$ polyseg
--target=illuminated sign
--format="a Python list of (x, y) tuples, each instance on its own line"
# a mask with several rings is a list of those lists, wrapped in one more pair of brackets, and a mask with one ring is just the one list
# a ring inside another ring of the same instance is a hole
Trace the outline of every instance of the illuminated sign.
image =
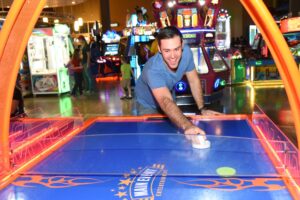
[(213, 38), (214, 36), (214, 34), (212, 33), (206, 33), (205, 36), (205, 38)]
[(186, 91), (187, 87), (187, 83), (186, 83), (183, 81), (179, 81), (175, 86), (176, 91), (178, 92), (182, 92)]
[(183, 39), (192, 39), (196, 38), (196, 34), (189, 33), (187, 34), (183, 34)]
[(199, 0), (178, 0), (178, 3), (195, 3)]
[(177, 24), (178, 28), (188, 28), (193, 27), (193, 28), (198, 26), (198, 22), (197, 9), (195, 8), (182, 8), (177, 10)]
[(219, 3), (219, 0), (212, 0), (211, 3), (215, 5)]
[(284, 33), (289, 32), (293, 32), (300, 31), (300, 17), (293, 17), (295, 18), (290, 18), (282, 20), (280, 23), (281, 32)]

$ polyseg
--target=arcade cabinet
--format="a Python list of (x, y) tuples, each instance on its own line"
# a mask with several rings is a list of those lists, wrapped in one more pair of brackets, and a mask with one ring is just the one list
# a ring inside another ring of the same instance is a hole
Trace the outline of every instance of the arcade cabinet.
[(298, 64), (300, 70), (300, 28), (300, 17), (294, 17), (292, 18), (288, 18), (283, 20), (282, 19), (280, 23), (281, 31), (282, 32), (284, 37), (286, 40), (295, 59)]
[(132, 14), (128, 22), (126, 23), (128, 27), (126, 27), (123, 31), (123, 35), (128, 38), (127, 39), (127, 46), (125, 55), (130, 58), (130, 64), (133, 70), (134, 75), (134, 81), (137, 80), (141, 73), (143, 66), (147, 60), (150, 56), (150, 45), (153, 41), (155, 39), (153, 35), (155, 33), (156, 29), (156, 25), (150, 23), (150, 24), (145, 21), (141, 24), (138, 24), (137, 18), (136, 14)]
[(104, 55), (99, 58), (97, 62), (100, 64), (99, 75), (103, 77), (103, 76), (118, 75), (120, 74), (121, 61), (120, 57), (119, 52), (120, 34), (119, 36), (115, 31), (112, 31), (108, 30), (102, 37), (103, 45), (103, 49)]
[(69, 36), (70, 30), (66, 25), (57, 24), (52, 28), (40, 28), (34, 29), (27, 45), (28, 58), (31, 75), (32, 85), (32, 92), (34, 95), (41, 94), (59, 94), (69, 92), (70, 88), (68, 70), (65, 66), (69, 62), (70, 56), (69, 57), (70, 48), (72, 48), (72, 44), (68, 36)]

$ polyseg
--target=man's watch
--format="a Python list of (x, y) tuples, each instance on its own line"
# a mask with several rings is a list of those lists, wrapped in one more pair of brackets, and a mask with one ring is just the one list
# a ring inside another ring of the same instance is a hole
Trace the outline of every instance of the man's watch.
[(205, 107), (204, 106), (198, 110), (199, 115), (203, 115), (203, 110), (205, 110)]

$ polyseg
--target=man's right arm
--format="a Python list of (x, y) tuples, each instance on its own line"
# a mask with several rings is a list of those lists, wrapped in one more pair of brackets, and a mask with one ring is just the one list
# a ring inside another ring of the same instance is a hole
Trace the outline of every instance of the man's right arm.
[(165, 87), (151, 89), (154, 96), (160, 107), (169, 118), (172, 122), (180, 128), (183, 129), (185, 134), (201, 134), (205, 135), (205, 132), (198, 127), (194, 125), (187, 119), (179, 108), (173, 100), (172, 96), (169, 90)]

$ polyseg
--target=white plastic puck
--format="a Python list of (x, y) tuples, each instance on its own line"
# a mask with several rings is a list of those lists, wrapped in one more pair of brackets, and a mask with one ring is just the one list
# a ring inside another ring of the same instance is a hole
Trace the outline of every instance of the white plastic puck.
[(192, 147), (198, 149), (203, 149), (210, 148), (211, 144), (209, 140), (208, 142), (207, 138), (206, 140), (203, 135), (198, 135), (197, 138), (198, 142), (196, 143), (192, 143)]

